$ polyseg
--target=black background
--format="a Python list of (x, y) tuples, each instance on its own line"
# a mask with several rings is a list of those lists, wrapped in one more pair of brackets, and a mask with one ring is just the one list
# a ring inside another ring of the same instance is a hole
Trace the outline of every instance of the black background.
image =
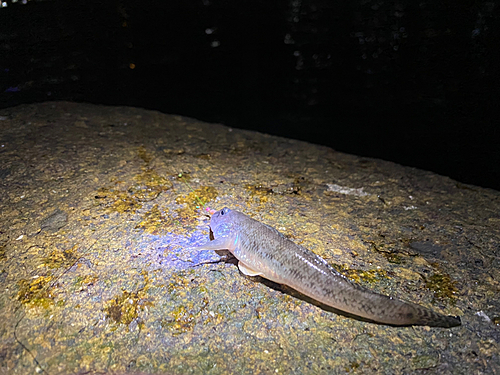
[(9, 0), (0, 9), (0, 108), (40, 101), (63, 100), (141, 107), (189, 116), (202, 120), (294, 138), (329, 146), (340, 151), (383, 159), (436, 172), (464, 182), (500, 190), (500, 130), (500, 56), (499, 7), (496, 1), (321, 1), (280, 0), (250, 1), (183, 0), (175, 1), (79, 1), (67, 0), (16, 2)]

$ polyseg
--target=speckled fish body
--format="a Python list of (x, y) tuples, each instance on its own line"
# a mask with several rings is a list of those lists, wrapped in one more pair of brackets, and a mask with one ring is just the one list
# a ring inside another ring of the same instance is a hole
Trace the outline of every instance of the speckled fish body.
[(336, 309), (380, 323), (392, 325), (422, 325), (446, 327), (459, 326), (461, 322), (459, 317), (445, 316), (424, 307), (372, 292), (351, 282), (344, 276), (328, 265), (326, 261), (312, 252), (288, 239), (274, 228), (259, 222), (240, 212), (225, 208), (213, 214), (210, 224), (214, 240), (194, 249), (203, 250), (229, 250), (239, 261), (238, 266), (242, 273), (251, 276), (261, 276), (274, 282), (288, 286), (311, 298)]

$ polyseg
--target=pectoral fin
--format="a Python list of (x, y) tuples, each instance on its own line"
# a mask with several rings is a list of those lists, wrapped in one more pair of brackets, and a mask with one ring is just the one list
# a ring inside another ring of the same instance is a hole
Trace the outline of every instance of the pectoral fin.
[(240, 261), (238, 263), (238, 267), (241, 272), (245, 275), (250, 276), (258, 276), (263, 275), (263, 273), (259, 271), (254, 270), (245, 265)]
[(209, 241), (202, 245), (194, 247), (190, 247), (185, 250), (191, 251), (210, 250), (222, 250), (229, 249), (229, 246), (232, 242), (230, 238), (225, 237), (221, 237), (211, 241)]

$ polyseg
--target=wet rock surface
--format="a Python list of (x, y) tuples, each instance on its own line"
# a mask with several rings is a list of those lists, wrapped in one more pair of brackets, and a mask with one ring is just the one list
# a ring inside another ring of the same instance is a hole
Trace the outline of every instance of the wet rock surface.
[[(21, 106), (0, 111), (0, 256), (1, 372), (12, 374), (125, 373), (200, 374), (245, 373), (254, 374), (435, 373), (446, 374), (499, 373), (500, 301), (500, 192), (463, 184), (439, 175), (382, 161), (343, 154), (328, 148), (141, 109), (57, 102)], [(326, 311), (281, 287), (241, 275), (233, 262), (218, 262), (220, 255), (214, 252), (189, 253), (184, 249), (204, 241), (209, 235), (206, 208), (219, 209), (226, 206), (236, 209), (278, 229), (288, 237), (318, 254), (349, 278), (373, 290), (429, 307), (445, 314), (462, 316), (462, 326), (450, 329), (422, 327), (392, 327), (370, 323)]]

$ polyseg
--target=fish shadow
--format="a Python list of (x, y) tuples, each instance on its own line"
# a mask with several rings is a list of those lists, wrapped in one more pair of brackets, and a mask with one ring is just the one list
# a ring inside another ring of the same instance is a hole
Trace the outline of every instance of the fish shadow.
[[(377, 324), (378, 325), (387, 325), (389, 324), (384, 324), (340, 310), (324, 304), (312, 298), (301, 293), (294, 289), (283, 284), (276, 283), (260, 276), (248, 276), (239, 271), (240, 275), (249, 280), (255, 282), (265, 285), (267, 287), (305, 302), (316, 306), (325, 311), (360, 321)], [(216, 262), (230, 263), (237, 266), (238, 262), (237, 258), (232, 255), (233, 254), (226, 250), (216, 250), (215, 253), (224, 258)]]
[(290, 287), (282, 284), (279, 284), (259, 276), (252, 277), (241, 274), (250, 280), (260, 283), (272, 289), (288, 295), (294, 298), (299, 299), (305, 302), (313, 305), (325, 311), (329, 312), (349, 318), (364, 322), (387, 326), (389, 324), (384, 324), (337, 309), (330, 306), (324, 304), (310, 297), (305, 295)]
[[(260, 276), (248, 276), (239, 271), (240, 275), (249, 280), (262, 284), (267, 287), (305, 302), (313, 305), (325, 311), (356, 320), (382, 326), (401, 327), (410, 327), (414, 326), (413, 324), (403, 325), (397, 325), (385, 323), (381, 323), (373, 320), (349, 313), (324, 304), (308, 296), (307, 296), (288, 286), (283, 284), (276, 283)], [(224, 262), (233, 264), (237, 267), (238, 262), (237, 258), (232, 255), (228, 250), (216, 250), (215, 252), (224, 258), (217, 261), (209, 263), (215, 263)]]

